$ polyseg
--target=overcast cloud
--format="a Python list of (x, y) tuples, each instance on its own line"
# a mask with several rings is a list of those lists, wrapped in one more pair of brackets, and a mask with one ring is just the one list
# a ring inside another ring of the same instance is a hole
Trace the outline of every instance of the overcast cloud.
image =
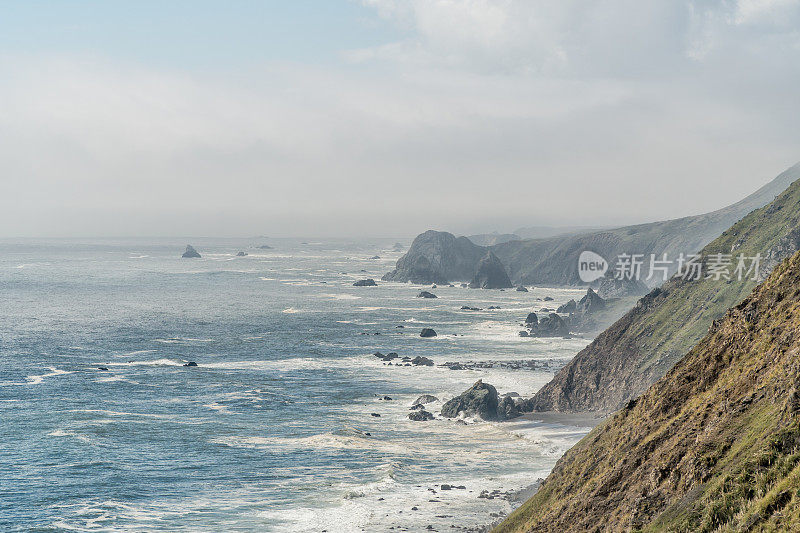
[(252, 235), (299, 236), (374, 235), (411, 236), (430, 227), (455, 231), (509, 230), (522, 225), (608, 224), (669, 218), (716, 209), (742, 198), (800, 159), (800, 0), (678, 1), (366, 0), (357, 4), (359, 26), (390, 28), (382, 42), (336, 48), (333, 61), (288, 55), (234, 65), (222, 61), (199, 68), (179, 68), (96, 48), (3, 46), (0, 55), (0, 236), (189, 235)]

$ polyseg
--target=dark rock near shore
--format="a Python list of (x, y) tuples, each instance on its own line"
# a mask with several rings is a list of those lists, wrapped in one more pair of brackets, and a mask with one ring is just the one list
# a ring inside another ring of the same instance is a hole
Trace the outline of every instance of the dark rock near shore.
[(528, 292), (528, 289), (525, 287), (521, 285), (519, 286), (517, 286), (516, 289), (517, 292)]
[(529, 325), (533, 324), (534, 325), (538, 324), (538, 318), (535, 312), (530, 312), (527, 316), (525, 320), (525, 325)]
[(422, 291), (418, 294), (417, 298), (424, 298), (433, 299), (438, 297), (434, 294), (430, 292), (426, 291)]
[(184, 364), (182, 365), (185, 367), (196, 367), (198, 366), (196, 362), (192, 361), (191, 361)]
[(236, 255), (238, 257), (243, 257), (248, 255), (248, 253), (243, 251), (239, 251)]
[(430, 359), (426, 357), (422, 356), (416, 356), (409, 362), (415, 366), (434, 366), (434, 362)]
[(505, 420), (519, 416), (519, 412), (514, 401), (511, 397), (505, 397), (500, 401), (495, 387), (479, 380), (469, 389), (457, 397), (445, 403), (441, 412), (442, 416), (449, 418), (456, 418), (462, 414), (466, 416), (478, 416), (484, 420)]
[(539, 319), (537, 324), (532, 324), (530, 335), (534, 337), (565, 337), (569, 336), (569, 325), (564, 319), (557, 314), (551, 313)]
[(186, 248), (183, 254), (182, 253), (182, 258), (201, 258), (201, 255), (197, 252), (195, 248), (190, 245), (187, 244)]
[(365, 279), (354, 282), (353, 285), (354, 286), (360, 287), (365, 286), (377, 286), (376, 281), (375, 283), (374, 279), (368, 278), (369, 279)]
[(543, 301), (552, 301), (555, 299), (549, 296), (545, 296), (543, 299)]
[(413, 421), (429, 421), (435, 418), (433, 414), (423, 409), (420, 409), (408, 414), (408, 418)]
[(483, 310), (481, 308), (466, 306), (466, 305), (461, 307), (461, 310), (479, 311)]
[(420, 333), (420, 337), (426, 338), (431, 337), (436, 337), (437, 333), (431, 328), (423, 328)]
[(475, 273), (469, 285), (470, 288), (494, 289), (511, 288), (513, 286), (503, 265), (497, 257), (489, 250), (479, 262)]

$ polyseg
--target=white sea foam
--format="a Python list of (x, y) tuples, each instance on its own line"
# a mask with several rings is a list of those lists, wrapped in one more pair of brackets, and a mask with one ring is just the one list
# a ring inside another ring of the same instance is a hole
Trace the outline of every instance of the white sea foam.
[(29, 385), (37, 385), (43, 383), (44, 379), (57, 376), (67, 375), (73, 372), (61, 370), (54, 367), (47, 367), (51, 372), (39, 375), (30, 375), (26, 376), (28, 386)]

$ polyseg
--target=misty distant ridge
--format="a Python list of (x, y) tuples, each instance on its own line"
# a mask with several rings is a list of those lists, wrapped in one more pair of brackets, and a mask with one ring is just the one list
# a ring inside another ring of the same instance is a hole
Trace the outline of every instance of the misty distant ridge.
[(510, 234), (494, 233), (457, 237), (447, 232), (430, 230), (416, 237), (406, 254), (399, 259), (394, 270), (384, 275), (383, 280), (422, 283), (439, 283), (470, 280), (475, 271), (477, 263), (490, 250), (501, 262), (513, 283), (552, 286), (573, 286), (581, 283), (577, 270), (577, 259), (581, 252), (589, 250), (599, 254), (611, 263), (620, 254), (666, 255), (670, 258), (698, 251), (743, 217), (770, 202), (800, 177), (800, 163), (793, 166), (747, 197), (731, 205), (709, 213), (663, 221), (632, 225), (609, 229), (593, 229), (589, 227), (541, 227), (521, 228)]

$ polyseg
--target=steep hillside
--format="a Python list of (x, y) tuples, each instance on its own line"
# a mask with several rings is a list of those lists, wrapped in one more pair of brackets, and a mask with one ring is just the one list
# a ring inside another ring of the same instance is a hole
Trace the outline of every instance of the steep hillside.
[[(734, 223), (753, 210), (764, 206), (800, 176), (800, 162), (745, 199), (727, 207), (707, 214), (606, 230), (581, 231), (544, 238), (500, 242), (489, 247), (504, 265), (514, 284), (557, 286), (580, 284), (576, 261), (583, 250), (591, 250), (603, 256), (613, 266), (618, 255), (623, 253), (654, 254), (661, 256), (664, 252), (674, 259), (679, 253), (692, 253), (701, 249)], [(420, 246), (412, 245), (408, 253), (399, 260), (394, 271), (386, 275), (386, 280), (403, 281), (413, 280), (422, 283), (442, 283), (441, 279), (433, 279), (436, 274), (446, 273), (448, 281), (467, 281), (475, 270), (475, 265), (485, 253), (464, 253), (465, 244), (459, 243), (461, 250), (451, 253), (448, 247), (457, 239), (448, 233), (429, 231), (418, 236)], [(442, 235), (438, 246), (430, 246), (437, 234)], [(464, 262), (474, 258), (471, 268), (466, 268)], [(468, 270), (469, 275), (461, 275)]]
[(619, 254), (628, 253), (644, 254), (646, 258), (652, 253), (660, 257), (664, 252), (673, 259), (680, 253), (692, 253), (697, 252), (737, 221), (753, 210), (762, 207), (771, 201), (794, 181), (800, 178), (800, 163), (781, 174), (766, 185), (739, 202), (714, 212), (672, 220), (624, 227), (615, 229), (571, 235), (564, 237), (518, 241), (499, 244), (491, 248), (504, 264), (512, 280), (516, 283), (550, 285), (571, 285), (580, 283), (577, 271), (577, 261), (581, 251), (590, 250), (603, 256), (613, 266)]
[[(756, 283), (748, 278), (725, 280), (706, 279), (694, 280), (673, 277), (659, 289), (654, 290), (638, 302), (636, 306), (601, 334), (566, 366), (526, 404), (526, 409), (540, 411), (613, 411), (621, 407), (626, 401), (639, 395), (671, 368), (680, 357), (704, 335), (712, 322), (747, 295)], [(760, 253), (763, 257), (760, 270), (765, 275), (780, 261), (800, 249), (800, 181), (793, 184), (770, 204), (748, 215), (703, 249), (704, 273), (708, 271), (709, 260), (717, 253), (751, 256)]]
[(776, 268), (770, 277), (742, 302), (716, 323), (702, 341), (646, 392), (584, 438), (562, 458), (536, 494), (498, 527), (496, 532), (632, 531), (675, 532), (748, 531), (800, 531), (800, 316), (800, 252)]

